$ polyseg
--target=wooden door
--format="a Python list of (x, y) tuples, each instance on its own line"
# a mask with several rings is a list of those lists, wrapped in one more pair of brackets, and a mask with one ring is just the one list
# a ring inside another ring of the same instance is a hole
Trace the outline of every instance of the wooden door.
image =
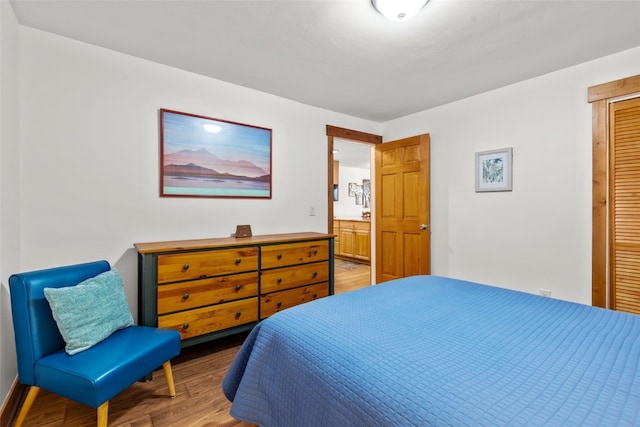
[(385, 143), (376, 146), (375, 175), (376, 258), (376, 283), (413, 275), (430, 274), (430, 136), (426, 134)]
[(612, 309), (633, 313), (640, 314), (640, 98), (612, 103), (610, 107), (609, 169), (610, 219), (610, 305)]

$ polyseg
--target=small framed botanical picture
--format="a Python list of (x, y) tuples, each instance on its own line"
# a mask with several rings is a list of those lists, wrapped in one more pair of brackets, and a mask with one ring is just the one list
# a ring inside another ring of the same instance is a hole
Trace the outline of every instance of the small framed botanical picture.
[(481, 192), (512, 191), (512, 148), (501, 149), (479, 152), (475, 153), (475, 192)]

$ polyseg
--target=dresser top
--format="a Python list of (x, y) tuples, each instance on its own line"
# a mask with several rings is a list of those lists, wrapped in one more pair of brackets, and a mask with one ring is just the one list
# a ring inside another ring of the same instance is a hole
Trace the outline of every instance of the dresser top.
[(262, 235), (241, 238), (231, 237), (182, 240), (140, 243), (135, 243), (134, 246), (139, 253), (152, 253), (212, 248), (238, 246), (265, 244), (317, 240), (322, 240), (334, 238), (334, 234), (330, 234), (311, 232), (302, 232), (298, 233), (293, 233)]

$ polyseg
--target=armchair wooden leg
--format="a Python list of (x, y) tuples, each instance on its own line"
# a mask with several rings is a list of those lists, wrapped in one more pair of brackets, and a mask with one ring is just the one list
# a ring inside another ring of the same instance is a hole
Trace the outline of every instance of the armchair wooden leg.
[(166, 379), (170, 394), (171, 397), (175, 397), (176, 393), (175, 391), (175, 387), (173, 378), (171, 365), (170, 361), (168, 361), (163, 364), (163, 369)]
[(40, 388), (36, 386), (31, 386), (25, 399), (23, 403), (14, 426), (17, 427), (21, 427), (26, 417), (28, 412), (33, 404), (40, 390)]
[(97, 409), (97, 426), (100, 427), (107, 427), (108, 417), (108, 413), (109, 401), (107, 401), (100, 405)]

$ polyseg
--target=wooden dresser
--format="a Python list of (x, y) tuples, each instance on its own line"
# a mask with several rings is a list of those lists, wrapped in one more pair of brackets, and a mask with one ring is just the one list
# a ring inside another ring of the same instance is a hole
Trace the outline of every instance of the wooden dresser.
[(250, 329), (260, 320), (284, 309), (334, 293), (334, 244), (333, 235), (307, 232), (256, 236), (245, 238), (223, 238), (141, 243), (133, 244), (138, 252), (138, 324), (175, 329), (181, 333), (183, 347), (211, 340)]

